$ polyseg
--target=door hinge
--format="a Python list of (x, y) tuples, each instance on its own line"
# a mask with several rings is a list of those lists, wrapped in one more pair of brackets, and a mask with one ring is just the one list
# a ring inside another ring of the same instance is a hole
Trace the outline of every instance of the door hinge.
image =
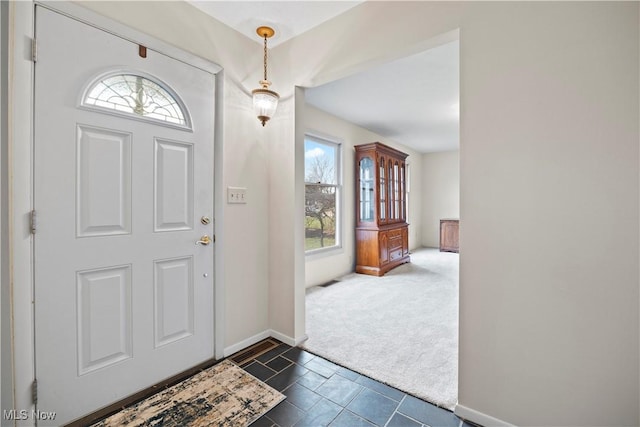
[(35, 63), (37, 60), (37, 41), (34, 37), (34, 39), (32, 39), (32, 48), (31, 46), (32, 61)]
[(37, 379), (34, 379), (32, 383), (32, 400), (33, 404), (37, 404), (38, 400), (38, 392)]
[(30, 213), (30, 230), (31, 234), (36, 234), (37, 227), (36, 220), (36, 211), (34, 210), (33, 209)]

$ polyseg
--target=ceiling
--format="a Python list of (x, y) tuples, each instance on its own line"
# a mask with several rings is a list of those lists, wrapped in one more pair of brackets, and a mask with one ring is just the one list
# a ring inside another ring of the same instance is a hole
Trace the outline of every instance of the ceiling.
[(459, 149), (459, 73), (458, 69), (459, 41), (454, 41), (411, 56), (400, 59), (368, 70), (306, 91), (306, 101), (314, 106), (383, 136), (422, 152), (449, 151)]
[(265, 25), (274, 28), (275, 34), (269, 41), (269, 48), (274, 47), (336, 16), (361, 3), (364, 0), (352, 1), (251, 1), (238, 0), (234, 1), (186, 0), (191, 4), (220, 21), (262, 45), (263, 39), (255, 33), (257, 28)]
[[(453, 41), (417, 54), (371, 68), (363, 72), (307, 90), (306, 101), (315, 107), (423, 153), (455, 150), (459, 149), (459, 41)], [(189, 2), (206, 13), (258, 43), (263, 43), (255, 31), (258, 26), (269, 25), (276, 29), (276, 34), (269, 42), (270, 49), (362, 3), (358, 1), (213, 1), (194, 0)]]

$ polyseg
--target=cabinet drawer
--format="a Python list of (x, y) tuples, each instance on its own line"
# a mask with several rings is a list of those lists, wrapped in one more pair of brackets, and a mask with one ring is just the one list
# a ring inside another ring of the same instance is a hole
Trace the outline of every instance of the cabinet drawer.
[(401, 247), (399, 248), (394, 250), (390, 250), (389, 253), (389, 257), (390, 261), (393, 261), (397, 259), (402, 258), (402, 249)]
[(401, 240), (402, 236), (402, 229), (395, 229), (387, 231), (390, 241), (391, 239), (400, 238)]
[(389, 237), (388, 244), (389, 250), (402, 249), (402, 236), (399, 236), (395, 237)]

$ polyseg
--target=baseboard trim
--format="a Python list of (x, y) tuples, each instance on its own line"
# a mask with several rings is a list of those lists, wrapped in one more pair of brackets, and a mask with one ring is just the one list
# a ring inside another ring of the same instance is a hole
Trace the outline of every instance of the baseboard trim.
[(309, 339), (308, 335), (304, 334), (302, 337), (298, 338), (298, 340), (296, 342), (296, 346), (298, 346)]
[(223, 352), (225, 358), (247, 348), (271, 336), (271, 330), (266, 330), (249, 338), (248, 338), (237, 343), (225, 348)]
[(301, 337), (297, 339), (293, 338), (274, 330), (269, 331), (271, 337), (275, 338), (282, 342), (291, 346), (297, 346), (308, 339), (308, 337), (306, 334)]
[(516, 427), (515, 425), (480, 412), (462, 405), (457, 404), (454, 410), (455, 415), (461, 418), (485, 427)]
[(267, 338), (272, 337), (282, 342), (291, 346), (297, 346), (308, 339), (306, 334), (296, 339), (290, 337), (275, 330), (266, 330), (262, 332), (223, 349), (223, 357), (228, 357), (257, 343)]

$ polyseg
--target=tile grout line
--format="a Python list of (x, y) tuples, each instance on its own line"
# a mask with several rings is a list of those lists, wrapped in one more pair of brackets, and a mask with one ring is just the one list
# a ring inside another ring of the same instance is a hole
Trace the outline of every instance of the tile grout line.
[[(300, 347), (293, 347), (280, 344), (284, 348), (277, 354), (264, 361), (260, 361), (257, 357), (244, 365), (242, 369), (248, 368), (252, 364), (257, 367), (268, 369), (267, 373), (273, 372), (273, 374), (265, 378), (264, 382), (269, 381), (287, 369), (295, 366), (306, 369), (307, 373), (311, 372), (324, 378), (323, 383), (335, 375), (360, 387), (360, 389), (352, 398), (348, 400), (344, 406), (328, 398), (303, 384), (298, 382), (304, 375), (297, 377), (292, 383), (287, 385), (281, 392), (283, 393), (295, 384), (337, 405), (341, 408), (339, 413), (329, 422), (334, 422), (337, 417), (345, 410), (351, 414), (369, 422), (369, 420), (359, 415), (348, 408), (349, 405), (361, 396), (365, 389), (385, 398), (398, 403), (382, 427), (387, 427), (395, 415), (399, 415), (417, 423), (420, 427), (429, 427), (429, 425), (399, 411), (400, 408), (410, 394), (396, 388), (385, 383), (326, 359), (302, 349), (299, 350), (312, 357), (302, 363), (298, 363), (308, 358), (293, 353), (286, 355), (284, 354)], [(398, 391), (402, 394), (402, 398), (398, 400), (364, 384), (357, 381), (361, 378), (370, 380)], [(284, 368), (277, 370), (267, 364), (281, 357), (284, 361), (289, 362)], [(323, 374), (306, 366), (315, 360), (319, 363), (318, 368), (327, 368)], [(288, 403), (305, 414), (322, 401), (318, 400), (309, 410), (305, 410), (290, 402)], [(351, 379), (347, 372), (343, 373), (339, 372), (342, 369), (357, 375), (357, 379)], [(460, 419), (456, 427), (464, 427), (464, 420)], [(265, 414), (265, 418), (275, 425), (279, 425), (274, 421)], [(332, 372), (329, 377), (325, 376), (329, 370)], [(329, 366), (322, 366), (325, 360)], [(337, 367), (336, 371), (332, 367)]]
[(386, 427), (394, 416), (395, 415), (398, 413), (398, 409), (402, 404), (402, 403), (406, 398), (407, 395), (405, 393), (402, 398), (399, 402), (398, 405), (393, 412), (385, 424), (385, 426), (383, 427)]
[[(403, 397), (394, 411), (388, 420), (384, 427), (386, 427), (393, 417), (394, 415), (398, 414), (404, 417), (417, 423), (422, 427), (430, 427), (429, 425), (425, 424), (418, 420), (408, 415), (401, 412), (399, 412), (399, 409), (402, 404), (407, 397), (411, 395), (404, 393)], [(457, 427), (461, 427), (461, 423), (460, 425)]]

